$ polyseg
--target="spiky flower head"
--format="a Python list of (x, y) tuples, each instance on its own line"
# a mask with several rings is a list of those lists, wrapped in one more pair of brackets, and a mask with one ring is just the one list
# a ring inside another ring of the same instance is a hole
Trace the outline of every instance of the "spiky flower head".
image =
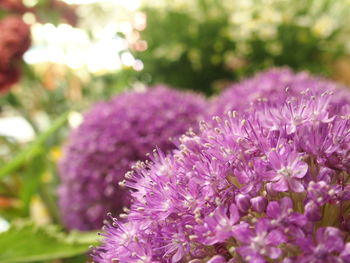
[(125, 180), (125, 184), (132, 189), (133, 201), (129, 212), (120, 219), (115, 218), (105, 226), (105, 239), (102, 246), (93, 251), (94, 261), (102, 263), (121, 262), (153, 263), (157, 262), (224, 263), (264, 263), (271, 262), (294, 263), (350, 263), (349, 223), (350, 215), (350, 164), (349, 160), (350, 146), (350, 126), (348, 105), (339, 105), (338, 96), (344, 92), (322, 91), (308, 87), (300, 93), (279, 92), (277, 99), (256, 100), (248, 107), (244, 107), (239, 111), (229, 111), (226, 115), (214, 118), (214, 124), (202, 123), (199, 135), (189, 133), (181, 138), (182, 145), (169, 156), (156, 151), (150, 164), (139, 162)]
[(96, 229), (101, 227), (108, 211), (116, 215), (122, 211), (123, 206), (127, 204), (128, 198), (127, 192), (117, 187), (119, 182), (124, 178), (124, 174), (130, 169), (130, 165), (138, 160), (145, 160), (146, 154), (156, 147), (166, 151), (175, 147), (173, 142), (168, 138), (176, 138), (198, 122), (199, 116), (204, 112), (205, 102), (201, 96), (191, 93), (186, 93), (170, 89), (163, 86), (157, 86), (142, 92), (126, 92), (117, 96), (109, 102), (103, 102), (96, 105), (85, 115), (83, 123), (71, 134), (70, 141), (65, 150), (64, 157), (60, 164), (60, 175), (62, 182), (59, 191), (59, 203), (63, 219), (67, 227), (83, 230)]

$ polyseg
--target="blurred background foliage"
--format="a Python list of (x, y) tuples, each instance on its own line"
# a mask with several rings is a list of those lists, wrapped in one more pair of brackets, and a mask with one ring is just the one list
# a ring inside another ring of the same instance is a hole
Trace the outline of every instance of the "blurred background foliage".
[[(97, 101), (106, 99), (126, 89), (137, 88), (150, 84), (163, 83), (182, 89), (192, 89), (210, 96), (217, 93), (229, 83), (240, 79), (262, 69), (274, 66), (289, 66), (298, 70), (306, 70), (331, 77), (339, 81), (350, 84), (350, 43), (348, 39), (350, 27), (350, 2), (346, 0), (238, 0), (230, 1), (208, 0), (178, 1), (144, 0), (0, 0), (0, 23), (9, 16), (15, 15), (27, 23), (31, 33), (31, 46), (26, 53), (15, 57), (16, 61), (0, 69), (6, 71), (8, 66), (18, 74), (18, 78), (11, 78), (11, 84), (0, 88), (0, 175), (0, 233), (0, 262), (53, 262), (83, 262), (87, 259), (82, 255), (95, 240), (95, 233), (66, 233), (61, 225), (56, 203), (56, 189), (58, 182), (56, 166), (69, 131), (81, 122), (83, 111)], [(5, 33), (0, 29), (0, 57), (3, 52)], [(31, 240), (33, 246), (22, 245), (20, 239)], [(16, 242), (15, 249), (10, 249)]]
[(157, 1), (145, 6), (141, 9), (147, 19), (147, 26), (137, 28), (137, 22), (134, 32), (125, 36), (129, 41), (129, 47), (135, 57), (143, 62), (144, 69), (136, 73), (136, 79), (152, 83), (161, 82), (168, 83), (177, 87), (190, 88), (210, 94), (214, 93), (216, 88), (220, 89), (226, 81), (236, 80), (260, 70), (273, 66), (282, 66), (287, 65), (298, 70), (307, 70), (328, 75), (332, 74), (332, 64), (338, 58), (348, 53), (349, 45), (346, 41), (349, 29), (349, 3), (345, 1), (307, 1), (243, 0), (229, 1), (207, 0), (198, 0), (194, 1), (172, 1), (157, 5)]

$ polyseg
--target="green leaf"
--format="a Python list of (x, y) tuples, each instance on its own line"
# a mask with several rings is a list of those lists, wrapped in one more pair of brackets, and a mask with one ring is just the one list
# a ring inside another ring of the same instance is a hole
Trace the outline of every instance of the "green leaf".
[(6, 96), (6, 98), (10, 105), (14, 107), (21, 107), (21, 102), (19, 100), (13, 93), (9, 92)]
[(0, 178), (14, 171), (21, 166), (24, 162), (28, 161), (28, 159), (32, 158), (37, 154), (40, 149), (41, 146), (46, 142), (48, 138), (52, 135), (61, 127), (66, 123), (68, 115), (68, 111), (67, 113), (62, 114), (53, 124), (48, 130), (41, 134), (26, 148), (16, 156), (15, 156), (13, 160), (1, 168), (0, 169)]
[(14, 225), (7, 231), (3, 233), (0, 233), (0, 263), (17, 263), (24, 262), (43, 261), (76, 256), (88, 252), (90, 245), (98, 245), (98, 236), (96, 233), (86, 232), (74, 232), (70, 234), (66, 234), (60, 231), (58, 227), (54, 225), (44, 226), (38, 226), (31, 222), (21, 222)]

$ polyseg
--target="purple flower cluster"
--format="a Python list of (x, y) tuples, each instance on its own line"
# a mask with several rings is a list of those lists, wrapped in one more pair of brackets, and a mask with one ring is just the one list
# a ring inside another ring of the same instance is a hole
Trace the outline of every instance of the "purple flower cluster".
[[(190, 132), (181, 137), (181, 145), (171, 154), (164, 154), (160, 151), (155, 151), (150, 162), (138, 162), (132, 171), (127, 173), (122, 184), (131, 188), (133, 200), (130, 209), (118, 219), (111, 217), (111, 222), (106, 224), (103, 244), (93, 251), (94, 261), (101, 263), (121, 262), (138, 263), (184, 262), (195, 263), (265, 263), (269, 262), (292, 263), (350, 263), (350, 117), (349, 102), (344, 95), (346, 91), (334, 89), (324, 90), (322, 80), (299, 74), (291, 82), (296, 83), (301, 79), (311, 78), (304, 87), (285, 91), (275, 79), (283, 79), (276, 70), (257, 77), (263, 78), (264, 82), (255, 82), (258, 90), (260, 84), (272, 83), (271, 88), (276, 90), (263, 99), (249, 99), (249, 107), (240, 106), (235, 110), (214, 118), (214, 123), (201, 122), (201, 131), (197, 134)], [(251, 97), (252, 87), (243, 92), (240, 98)], [(281, 75), (290, 76), (291, 72), (282, 69)], [(247, 86), (255, 79), (245, 81), (242, 86)]]
[(157, 86), (142, 92), (129, 92), (119, 95), (109, 102), (103, 102), (96, 105), (84, 116), (84, 122), (71, 134), (70, 141), (65, 150), (63, 159), (60, 164), (60, 175), (62, 183), (59, 189), (59, 205), (64, 222), (67, 227), (73, 229), (87, 230), (100, 228), (107, 213), (112, 211), (115, 216), (122, 211), (123, 206), (128, 203), (128, 195), (126, 191), (117, 187), (119, 181), (123, 179), (125, 174), (130, 168), (131, 164), (139, 160), (145, 160), (145, 155), (157, 146), (165, 152), (176, 147), (168, 138), (177, 138), (191, 127), (197, 125), (199, 117), (203, 114), (205, 107), (205, 101), (201, 96), (190, 93), (185, 93), (167, 88), (163, 86)]
[[(260, 73), (253, 77), (231, 85), (217, 97), (213, 99), (209, 116), (220, 116), (226, 112), (234, 110), (238, 111), (250, 106), (253, 102), (258, 100), (281, 101), (286, 100), (287, 96), (298, 94), (306, 89), (322, 91), (332, 91), (337, 90), (338, 93), (342, 92), (343, 94), (333, 99), (338, 99), (340, 103), (343, 99), (343, 95), (348, 98), (350, 95), (346, 92), (338, 90), (340, 85), (322, 78), (313, 76), (306, 72), (294, 73), (290, 68), (274, 68)], [(287, 93), (282, 93), (286, 89), (290, 91)]]

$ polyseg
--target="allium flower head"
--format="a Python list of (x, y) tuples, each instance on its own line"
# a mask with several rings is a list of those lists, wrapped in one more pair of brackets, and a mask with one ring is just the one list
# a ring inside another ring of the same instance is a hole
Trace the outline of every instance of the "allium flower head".
[[(228, 111), (239, 110), (251, 106), (251, 104), (257, 101), (263, 101), (284, 102), (289, 95), (296, 95), (305, 90), (317, 90), (317, 92), (332, 91), (342, 92), (342, 96), (334, 96), (333, 99), (338, 100), (338, 104), (346, 103), (349, 100), (344, 100), (343, 95), (349, 99), (349, 93), (338, 90), (339, 84), (327, 80), (322, 78), (313, 76), (306, 72), (295, 73), (291, 69), (287, 68), (275, 68), (262, 72), (251, 78), (246, 79), (238, 83), (234, 83), (225, 90), (217, 97), (213, 99), (210, 115), (219, 116)], [(287, 89), (289, 93), (282, 92)]]
[(118, 187), (118, 182), (122, 180), (132, 164), (138, 160), (145, 160), (146, 154), (152, 151), (157, 146), (165, 152), (175, 147), (174, 143), (168, 138), (176, 138), (198, 123), (199, 116), (203, 113), (205, 105), (204, 99), (199, 95), (177, 91), (162, 86), (158, 86), (142, 92), (127, 92), (117, 96), (109, 102), (103, 102), (96, 105), (85, 115), (83, 122), (72, 134), (60, 165), (60, 175), (62, 182), (59, 192), (59, 203), (64, 221), (68, 228), (74, 228), (82, 230), (96, 229), (101, 227), (107, 212), (120, 213), (129, 200), (127, 192)]
[(171, 154), (166, 155), (159, 151), (154, 152), (151, 163), (139, 162), (126, 178), (124, 184), (131, 188), (133, 200), (129, 211), (119, 219), (114, 218), (105, 228), (103, 245), (93, 251), (94, 260), (101, 263), (124, 262), (147, 263), (162, 262), (179, 262), (202, 263), (207, 262), (234, 263), (266, 263), (270, 262), (293, 263), (301, 262), (322, 263), (350, 263), (350, 223), (350, 183), (349, 179), (350, 125), (348, 105), (334, 98), (336, 92), (307, 88), (298, 92), (274, 94), (281, 99), (256, 101), (249, 107), (214, 118), (214, 124), (202, 122), (200, 134), (189, 133), (181, 138), (181, 145)]
[(20, 74), (20, 63), (22, 59), (23, 54), (29, 47), (31, 42), (30, 35), (30, 30), (29, 26), (24, 22), (20, 16), (12, 15), (6, 17), (0, 21), (0, 93), (8, 90), (10, 86), (17, 82), (19, 78)]

